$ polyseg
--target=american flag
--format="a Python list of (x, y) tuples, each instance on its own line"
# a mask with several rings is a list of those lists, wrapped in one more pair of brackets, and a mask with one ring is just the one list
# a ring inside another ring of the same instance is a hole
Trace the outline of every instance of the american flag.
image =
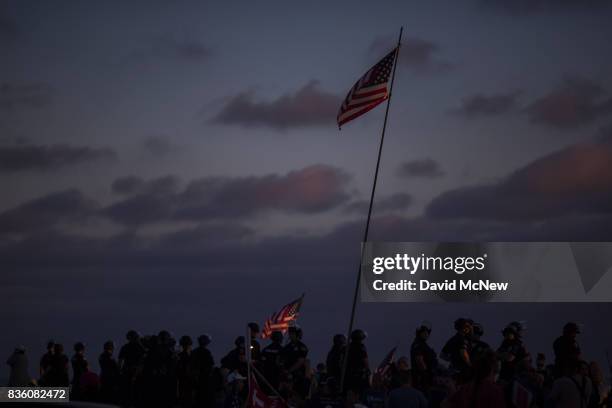
[(304, 294), (298, 299), (284, 306), (277, 312), (271, 315), (265, 322), (261, 336), (264, 339), (269, 338), (273, 331), (281, 331), (283, 334), (287, 331), (291, 323), (297, 319), (301, 305), (302, 305)]
[(389, 351), (389, 352), (382, 361), (378, 367), (376, 371), (376, 374), (383, 376), (384, 376), (387, 371), (393, 362), (397, 347), (396, 345), (394, 348)]
[(397, 48), (390, 52), (359, 79), (350, 90), (340, 108), (337, 118), (337, 122), (339, 127), (367, 112), (386, 100), (389, 95), (387, 87), (393, 68), (394, 62), (397, 52)]
[(286, 404), (278, 398), (269, 396), (260, 388), (255, 378), (254, 374), (251, 374), (249, 381), (249, 394), (247, 402), (247, 408), (286, 408)]

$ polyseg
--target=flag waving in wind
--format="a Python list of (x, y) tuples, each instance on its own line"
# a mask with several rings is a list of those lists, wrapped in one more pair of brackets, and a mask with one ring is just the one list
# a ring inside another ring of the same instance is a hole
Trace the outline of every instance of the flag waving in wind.
[(392, 349), (389, 352), (382, 361), (376, 371), (376, 374), (383, 376), (384, 376), (390, 367), (393, 362), (395, 355), (397, 347), (397, 346)]
[(277, 312), (273, 314), (266, 320), (261, 336), (264, 339), (269, 338), (273, 331), (280, 331), (284, 334), (288, 329), (290, 324), (297, 319), (303, 300), (304, 294), (300, 298), (284, 306)]
[(387, 99), (389, 95), (388, 87), (387, 86), (392, 72), (395, 59), (397, 52), (397, 48), (395, 48), (362, 76), (351, 89), (345, 99), (340, 108), (337, 118), (337, 122), (339, 127), (369, 111)]

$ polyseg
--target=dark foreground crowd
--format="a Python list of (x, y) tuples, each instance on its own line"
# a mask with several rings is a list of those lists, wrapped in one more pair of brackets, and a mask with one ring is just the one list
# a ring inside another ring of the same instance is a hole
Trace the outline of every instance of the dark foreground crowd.
[[(535, 360), (523, 344), (524, 326), (519, 322), (512, 322), (503, 330), (500, 346), (493, 347), (481, 340), (484, 328), (471, 320), (460, 318), (453, 324), (456, 331), (438, 354), (428, 343), (432, 328), (425, 322), (417, 328), (409, 357), (392, 358), (392, 353), (377, 367), (371, 368), (366, 345), (366, 333), (356, 329), (349, 338), (340, 334), (334, 336), (326, 361), (313, 367), (308, 358), (308, 348), (302, 341), (302, 329), (290, 326), (287, 337), (280, 332), (273, 332), (268, 345), (261, 348), (257, 323), (249, 323), (251, 338), (237, 337), (234, 346), (217, 364), (208, 348), (212, 337), (200, 335), (195, 348), (191, 336), (182, 336), (177, 342), (167, 330), (155, 335), (141, 336), (133, 329), (127, 333), (127, 341), (115, 356), (115, 343), (107, 340), (99, 357), (100, 374), (91, 371), (84, 343), (75, 343), (72, 358), (66, 356), (63, 346), (51, 341), (40, 361), (39, 380), (32, 380), (28, 373), (25, 349), (19, 347), (7, 362), (11, 369), (10, 386), (70, 386), (71, 399), (104, 402), (127, 407), (216, 407), (239, 408), (247, 405), (270, 408), (263, 403), (249, 400), (247, 375), (252, 372), (261, 390), (270, 396), (274, 406), (329, 408), (514, 407), (565, 407), (588, 408), (612, 406), (608, 397), (610, 389), (598, 364), (584, 360), (577, 339), (580, 329), (575, 323), (567, 323), (553, 345), (554, 363), (547, 364), (544, 353), (537, 353)], [(248, 370), (247, 353), (254, 369)], [(343, 386), (341, 379), (344, 368), (345, 372)]]

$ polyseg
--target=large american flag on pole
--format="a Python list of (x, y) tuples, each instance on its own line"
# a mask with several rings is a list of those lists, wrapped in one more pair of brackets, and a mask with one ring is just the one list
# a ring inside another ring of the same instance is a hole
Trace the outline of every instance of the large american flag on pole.
[(350, 90), (340, 108), (337, 118), (337, 122), (339, 127), (369, 111), (387, 99), (389, 94), (387, 85), (392, 72), (395, 59), (397, 52), (397, 48), (390, 52), (359, 79)]
[(264, 339), (269, 338), (273, 331), (278, 331), (285, 333), (289, 327), (297, 318), (303, 301), (304, 294), (299, 299), (295, 300), (284, 306), (277, 312), (273, 314), (265, 321), (261, 337)]

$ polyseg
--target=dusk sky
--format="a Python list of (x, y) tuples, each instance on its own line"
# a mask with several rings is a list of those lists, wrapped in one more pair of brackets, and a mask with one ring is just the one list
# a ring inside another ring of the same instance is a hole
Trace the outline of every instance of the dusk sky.
[[(384, 104), (338, 131), (334, 118), (347, 91), (362, 74), (395, 46), (400, 25), (404, 30), (371, 227), (373, 241), (612, 241), (612, 3), (602, 0), (480, 0), (412, 2), (148, 2), (2, 1), (0, 8), (0, 307), (3, 312), (0, 348), (7, 356), (17, 344), (25, 344), (36, 361), (49, 337), (64, 342), (67, 349), (80, 339), (89, 346), (89, 359), (95, 360), (107, 338), (122, 344), (128, 328), (151, 334), (165, 328), (177, 335), (211, 333), (217, 361), (251, 320), (260, 322), (285, 303), (306, 292), (301, 323), (314, 363), (323, 359), (334, 333), (346, 331), (384, 109)], [(450, 335), (454, 318), (467, 315), (484, 324), (486, 340), (497, 347), (501, 328), (511, 320), (528, 320), (527, 344), (532, 352), (544, 351), (552, 359), (551, 345), (566, 320), (585, 323), (582, 345), (587, 357), (603, 360), (605, 348), (612, 350), (612, 328), (599, 317), (612, 311), (611, 304), (404, 304), (358, 304), (357, 325), (369, 332), (368, 344), (375, 363), (399, 340), (401, 354), (408, 353), (415, 326), (422, 320), (433, 321), (432, 342), (437, 351)]]

